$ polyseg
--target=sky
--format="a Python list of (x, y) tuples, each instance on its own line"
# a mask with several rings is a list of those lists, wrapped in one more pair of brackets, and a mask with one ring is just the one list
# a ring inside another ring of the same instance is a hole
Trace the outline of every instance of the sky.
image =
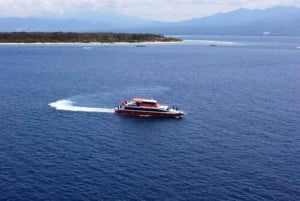
[(0, 17), (64, 17), (70, 15), (74, 16), (77, 13), (88, 12), (111, 13), (162, 21), (178, 21), (211, 15), (222, 12), (228, 12), (239, 8), (258, 9), (262, 9), (277, 6), (296, 6), (300, 7), (300, 0), (0, 0)]

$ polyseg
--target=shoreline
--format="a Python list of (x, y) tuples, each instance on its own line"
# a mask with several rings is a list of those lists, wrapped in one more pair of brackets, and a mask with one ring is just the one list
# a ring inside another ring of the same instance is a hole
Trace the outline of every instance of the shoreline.
[(170, 41), (164, 42), (158, 41), (154, 41), (152, 42), (149, 41), (145, 42), (111, 42), (113, 43), (107, 42), (93, 42), (89, 43), (81, 42), (48, 42), (26, 43), (21, 43), (23, 42), (17, 43), (0, 43), (0, 47), (2, 45), (25, 45), (23, 46), (30, 45), (69, 45), (88, 46), (92, 46), (111, 45), (152, 45), (171, 44), (180, 44), (184, 42), (185, 41)]

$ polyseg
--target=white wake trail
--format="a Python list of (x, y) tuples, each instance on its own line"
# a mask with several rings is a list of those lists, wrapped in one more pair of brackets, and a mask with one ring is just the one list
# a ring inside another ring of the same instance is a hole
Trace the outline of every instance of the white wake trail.
[(49, 102), (49, 106), (56, 109), (57, 110), (71, 111), (76, 112), (90, 112), (107, 113), (114, 113), (114, 109), (106, 108), (98, 108), (90, 107), (76, 106), (72, 104), (75, 102), (68, 100), (58, 100), (58, 101), (50, 103)]

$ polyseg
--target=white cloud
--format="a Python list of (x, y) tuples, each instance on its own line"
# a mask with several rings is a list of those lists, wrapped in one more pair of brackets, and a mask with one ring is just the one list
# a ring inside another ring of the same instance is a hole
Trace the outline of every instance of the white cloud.
[(47, 16), (52, 15), (56, 16), (85, 11), (111, 12), (159, 20), (167, 20), (171, 21), (180, 20), (210, 15), (220, 12), (225, 12), (239, 8), (264, 8), (281, 5), (289, 5), (300, 6), (300, 0), (264, 0), (266, 1), (258, 0), (0, 0), (0, 16)]

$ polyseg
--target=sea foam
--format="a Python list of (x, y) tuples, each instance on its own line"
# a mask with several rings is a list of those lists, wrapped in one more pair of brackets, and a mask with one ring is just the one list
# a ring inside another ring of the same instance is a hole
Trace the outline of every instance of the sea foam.
[(225, 41), (211, 40), (184, 40), (184, 43), (182, 44), (188, 45), (192, 45), (209, 46), (235, 46), (242, 45), (241, 43), (229, 41)]
[(78, 106), (74, 105), (74, 102), (69, 100), (58, 100), (58, 101), (50, 103), (49, 102), (49, 106), (56, 109), (57, 110), (71, 111), (76, 112), (90, 112), (107, 113), (114, 113), (114, 109), (108, 108), (98, 108), (92, 107)]

